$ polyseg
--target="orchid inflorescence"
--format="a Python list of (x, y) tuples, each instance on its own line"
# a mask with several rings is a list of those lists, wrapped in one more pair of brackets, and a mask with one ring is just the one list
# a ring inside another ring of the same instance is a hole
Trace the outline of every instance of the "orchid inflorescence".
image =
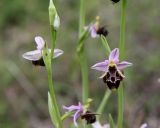
[[(56, 58), (63, 54), (63, 51), (55, 48), (56, 34), (60, 24), (60, 20), (55, 7), (52, 1), (53, 0), (50, 0), (49, 12), (51, 29), (52, 35), (52, 49), (48, 48), (47, 44), (42, 37), (38, 36), (35, 37), (35, 41), (37, 46), (35, 50), (27, 52), (22, 55), (22, 57), (33, 62), (31, 63), (37, 66), (45, 66), (47, 70), (49, 83), (48, 102), (49, 110), (51, 117), (53, 125), (57, 128), (62, 128), (62, 121), (67, 117), (73, 116), (73, 122), (76, 127), (78, 127), (78, 119), (86, 120), (86, 124), (91, 124), (93, 128), (109, 128), (115, 126), (114, 122), (110, 123), (110, 122), (103, 125), (100, 124), (99, 120), (96, 119), (96, 115), (100, 115), (102, 113), (94, 113), (89, 110), (90, 104), (92, 100), (88, 98), (87, 102), (85, 96), (83, 103), (79, 102), (78, 103), (77, 105), (63, 106), (63, 109), (67, 111), (66, 112), (62, 117), (60, 114), (56, 99), (54, 90), (53, 85), (51, 65), (52, 63), (52, 59)], [(120, 86), (120, 82), (125, 78), (124, 72), (124, 69), (132, 65), (133, 64), (127, 61), (120, 61), (121, 58), (119, 58), (120, 51), (119, 48), (114, 48), (112, 51), (108, 50), (110, 53), (108, 59), (99, 62), (90, 67), (92, 68), (90, 69), (95, 69), (95, 70), (103, 72), (103, 74), (98, 78), (103, 79), (103, 80), (112, 91), (112, 89), (116, 89)], [(101, 18), (98, 16), (96, 17), (96, 21), (95, 23), (91, 23), (84, 31), (88, 31), (90, 34), (91, 38), (99, 38), (104, 37), (105, 39), (108, 34), (108, 30), (104, 26), (100, 26), (99, 19)], [(83, 35), (83, 36), (79, 38), (79, 43), (81, 50), (79, 50), (80, 60), (80, 62), (84, 61), (84, 52), (83, 54), (84, 46), (83, 48), (84, 42), (83, 44), (84, 39), (86, 39), (87, 32), (83, 34), (80, 31), (80, 35)], [(84, 71), (83, 67), (85, 63), (81, 63), (81, 67), (84, 72), (87, 74), (86, 68), (85, 71)], [(139, 128), (146, 128), (148, 124), (144, 124)], [(111, 0), (115, 3), (119, 2), (121, 0)], [(87, 82), (86, 78), (84, 76), (83, 79), (85, 79), (83, 83), (86, 84)], [(105, 106), (104, 101), (102, 101), (102, 106), (99, 107), (101, 108)], [(86, 88), (87, 85), (82, 86)], [(105, 43), (108, 45), (107, 41)], [(84, 73), (82, 73), (83, 77)], [(84, 27), (84, 25), (81, 26)], [(105, 100), (107, 99), (106, 97)]]

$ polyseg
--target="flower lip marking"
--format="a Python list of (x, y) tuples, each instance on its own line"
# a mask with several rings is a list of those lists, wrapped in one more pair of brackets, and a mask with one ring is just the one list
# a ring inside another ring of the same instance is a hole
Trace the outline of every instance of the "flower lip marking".
[(102, 78), (105, 84), (106, 82), (110, 90), (111, 89), (115, 89), (116, 88), (117, 89), (118, 88), (121, 81), (123, 80), (124, 76), (121, 72), (122, 71), (118, 71), (116, 66), (115, 65), (109, 66), (108, 72), (104, 74), (104, 76)]

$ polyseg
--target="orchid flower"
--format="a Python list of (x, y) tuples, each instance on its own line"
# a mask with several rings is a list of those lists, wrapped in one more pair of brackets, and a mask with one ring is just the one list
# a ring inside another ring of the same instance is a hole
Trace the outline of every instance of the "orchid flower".
[(96, 22), (95, 23), (90, 25), (89, 30), (92, 38), (96, 38), (100, 36), (100, 35), (107, 36), (108, 35), (108, 31), (106, 30), (105, 26), (101, 27), (99, 25), (99, 16), (96, 17)]
[(86, 103), (87, 104), (82, 105), (79, 101), (78, 105), (72, 105), (68, 107), (64, 106), (63, 105), (63, 109), (67, 110), (69, 112), (73, 112), (73, 120), (74, 124), (77, 128), (78, 125), (77, 124), (77, 119), (80, 118), (86, 120), (87, 125), (88, 124), (91, 124), (95, 122), (96, 122), (96, 115), (100, 115), (98, 114), (96, 114), (91, 112), (87, 110), (89, 108), (90, 104), (92, 101), (91, 99), (88, 99)]
[[(35, 41), (37, 45), (37, 49), (32, 51), (27, 52), (22, 55), (23, 57), (24, 58), (28, 60), (31, 60), (34, 65), (45, 66), (43, 59), (43, 54), (42, 56), (43, 49), (45, 46), (45, 42), (42, 37), (38, 36), (36, 36), (35, 39)], [(59, 49), (54, 49), (54, 54), (53, 58), (56, 58), (63, 54), (63, 51)], [(51, 49), (47, 49), (49, 50), (50, 53), (51, 51)]]
[(77, 124), (77, 120), (80, 116), (81, 118), (81, 116), (84, 112), (85, 111), (83, 106), (79, 101), (78, 105), (72, 105), (68, 107), (64, 106), (63, 105), (63, 109), (68, 110), (68, 112), (75, 111), (74, 115), (73, 116), (73, 121), (75, 126), (77, 127), (78, 125)]
[(123, 74), (122, 70), (132, 65), (132, 63), (125, 61), (119, 62), (119, 50), (120, 49), (117, 48), (113, 49), (110, 53), (108, 60), (105, 60), (101, 62), (97, 63), (90, 68), (100, 71), (105, 72), (100, 78), (103, 78), (103, 81), (107, 84), (110, 89), (118, 88), (120, 81), (122, 81), (122, 80), (125, 76)]
[[(105, 124), (102, 126), (99, 121), (96, 121), (96, 122), (92, 124), (92, 128), (110, 128), (110, 125), (109, 124)], [(141, 125), (140, 128), (147, 128), (148, 125), (145, 123)]]
[(110, 128), (109, 124), (105, 124), (102, 126), (99, 121), (97, 121), (91, 125), (93, 126), (91, 127), (96, 128)]
[(148, 124), (147, 126), (147, 123), (145, 123), (141, 125), (140, 128), (147, 128)]

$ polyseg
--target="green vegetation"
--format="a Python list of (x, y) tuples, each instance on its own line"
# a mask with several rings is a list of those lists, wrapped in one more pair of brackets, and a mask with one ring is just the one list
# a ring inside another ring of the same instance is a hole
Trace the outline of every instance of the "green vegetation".
[[(22, 53), (34, 48), (34, 36), (38, 35), (45, 36), (47, 41), (51, 42), (49, 30), (48, 5), (49, 1), (41, 0), (28, 1), (20, 0), (1, 0), (0, 5), (1, 10), (0, 13), (0, 69), (0, 128), (46, 128), (50, 127), (51, 123), (48, 110), (47, 97), (48, 88), (47, 81), (47, 74), (43, 68), (31, 66), (31, 63), (25, 60), (21, 57)], [(143, 1), (133, 1), (128, 1), (127, 14), (126, 51), (126, 60), (130, 60), (133, 64), (133, 68), (128, 70), (127, 75), (127, 79), (125, 79), (125, 90), (126, 94), (124, 115), (126, 128), (139, 127), (140, 124), (148, 121), (153, 128), (160, 126), (159, 121), (160, 120), (159, 109), (160, 105), (158, 99), (160, 96), (160, 67), (160, 49), (159, 51), (160, 43), (159, 6), (160, 2), (159, 0), (151, 1), (147, 0)], [(55, 61), (54, 68), (55, 90), (59, 97), (58, 98), (59, 104), (66, 104), (70, 102), (76, 102), (81, 98), (80, 83), (81, 78), (80, 74), (80, 70), (78, 62), (78, 57), (74, 54), (76, 51), (78, 33), (79, 4), (78, 0), (57, 0), (55, 1), (58, 13), (61, 19), (61, 25), (57, 37), (57, 47), (61, 49), (66, 53)], [(86, 26), (98, 15), (101, 17), (102, 23), (107, 27), (109, 32), (108, 39), (111, 47), (117, 46), (119, 38), (120, 5), (114, 5), (108, 0), (92, 0), (92, 2), (88, 1), (85, 3), (88, 5), (86, 17)], [(108, 86), (96, 78), (100, 75), (89, 69), (89, 82), (90, 96), (94, 99), (93, 106), (96, 109), (105, 92), (104, 88)], [(103, 48), (99, 38), (94, 40), (90, 38), (86, 42), (87, 51), (88, 65), (91, 66), (99, 60), (101, 60), (105, 57), (107, 58)], [(109, 121), (107, 113), (111, 113), (114, 120), (117, 119), (117, 108), (116, 94), (113, 93), (108, 102), (106, 108), (105, 113), (102, 117), (104, 122)]]

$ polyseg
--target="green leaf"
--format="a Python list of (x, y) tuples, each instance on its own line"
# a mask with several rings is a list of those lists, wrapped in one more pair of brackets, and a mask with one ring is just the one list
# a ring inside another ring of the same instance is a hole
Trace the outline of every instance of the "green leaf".
[(55, 113), (56, 113), (53, 106), (51, 97), (49, 91), (48, 94), (48, 102), (49, 112), (53, 125), (54, 123), (57, 127), (58, 126), (56, 117)]

